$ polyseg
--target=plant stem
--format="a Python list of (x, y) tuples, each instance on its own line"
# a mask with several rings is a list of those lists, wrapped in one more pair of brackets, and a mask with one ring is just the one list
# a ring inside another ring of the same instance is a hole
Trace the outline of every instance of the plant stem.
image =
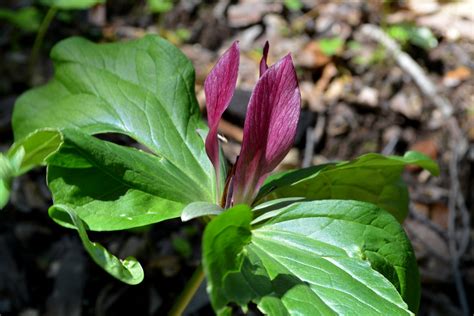
[(56, 7), (51, 7), (48, 11), (41, 24), (35, 39), (34, 43), (29, 60), (29, 69), (30, 77), (32, 77), (33, 73), (38, 57), (45, 35), (49, 27), (51, 22), (56, 14), (58, 10)]
[(199, 288), (205, 277), (203, 269), (201, 263), (197, 268), (193, 274), (191, 278), (186, 285), (183, 291), (175, 302), (168, 315), (171, 316), (181, 316), (188, 305), (190, 303), (196, 292)]

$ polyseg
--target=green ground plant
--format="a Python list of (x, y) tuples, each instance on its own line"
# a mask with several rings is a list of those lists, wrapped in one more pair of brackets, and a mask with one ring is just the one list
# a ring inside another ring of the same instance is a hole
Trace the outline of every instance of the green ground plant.
[[(25, 92), (16, 102), (12, 119), (15, 143), (0, 159), (0, 201), (5, 207), (13, 179), (35, 167), (47, 166), (47, 183), (54, 199), (48, 215), (59, 225), (76, 230), (91, 258), (113, 277), (131, 285), (141, 283), (145, 272), (136, 258), (119, 259), (99, 244), (89, 240), (87, 231), (115, 231), (141, 227), (177, 217), (183, 220), (200, 219), (208, 223), (203, 236), (202, 263), (169, 314), (180, 315), (203, 280), (207, 277), (209, 298), (218, 315), (230, 315), (233, 306), (240, 306), (245, 312), (249, 303), (254, 303), (261, 312), (270, 315), (330, 315), (343, 314), (376, 315), (411, 315), (417, 312), (420, 295), (420, 285), (416, 259), (410, 242), (400, 224), (407, 215), (409, 198), (407, 187), (401, 177), (405, 165), (418, 165), (436, 175), (439, 171), (437, 165), (422, 154), (408, 151), (403, 157), (368, 154), (351, 161), (339, 162), (270, 174), (292, 146), (300, 109), (300, 95), (291, 57), (287, 55), (271, 67), (267, 67), (268, 44), (263, 51), (259, 78), (248, 107), (241, 154), (235, 165), (230, 168), (223, 157), (217, 138), (217, 125), (232, 96), (236, 84), (239, 59), (238, 43), (234, 43), (218, 62), (207, 78), (205, 85), (208, 127), (202, 119), (194, 91), (194, 70), (190, 61), (175, 47), (160, 37), (148, 36), (141, 39), (122, 43), (95, 44), (81, 38), (66, 39), (55, 46), (51, 53), (56, 75), (45, 85)], [(146, 150), (119, 145), (96, 137), (107, 133), (119, 133), (131, 137)], [(177, 247), (189, 254), (188, 247), (176, 240)]]

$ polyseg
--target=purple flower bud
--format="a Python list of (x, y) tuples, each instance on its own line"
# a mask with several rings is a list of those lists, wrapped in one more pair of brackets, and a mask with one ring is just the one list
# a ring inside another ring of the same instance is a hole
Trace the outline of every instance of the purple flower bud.
[[(241, 203), (251, 204), (264, 180), (268, 175), (281, 161), (291, 148), (293, 144), (300, 112), (300, 104), (301, 100), (296, 75), (291, 56), (287, 55), (268, 69), (267, 63), (268, 47), (268, 41), (264, 48), (263, 56), (260, 63), (260, 77), (251, 96), (249, 103), (245, 121), (242, 148), (233, 173), (230, 174), (232, 181), (226, 181), (233, 186), (226, 192), (231, 192), (226, 205), (231, 205)], [(206, 141), (206, 150), (217, 171), (219, 164), (217, 137), (217, 126), (223, 112), (228, 105), (235, 89), (238, 65), (238, 49), (236, 43), (222, 56), (206, 80), (205, 87), (210, 131)]]
[(234, 93), (236, 85), (238, 73), (240, 52), (239, 51), (238, 43), (235, 41), (219, 60), (207, 77), (204, 84), (209, 132), (206, 139), (205, 146), (207, 154), (211, 161), (215, 169), (217, 180), (217, 193), (220, 194), (221, 186), (219, 182), (220, 177), (219, 154), (219, 148), (217, 136), (218, 125), (223, 113), (228, 106)]

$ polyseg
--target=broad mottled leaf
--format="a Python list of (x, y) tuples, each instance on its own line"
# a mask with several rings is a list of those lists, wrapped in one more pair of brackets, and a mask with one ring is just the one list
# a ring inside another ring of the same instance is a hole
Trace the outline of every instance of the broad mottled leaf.
[[(115, 230), (141, 226), (180, 216), (182, 208), (187, 204), (201, 197), (198, 187), (186, 187), (193, 181), (167, 161), (156, 156), (139, 150), (118, 145), (97, 139), (77, 130), (64, 130), (65, 143), (62, 149), (48, 161), (48, 185), (52, 191), (54, 203), (73, 205), (76, 212), (91, 230)], [(64, 220), (60, 213), (54, 213), (54, 219), (59, 223), (69, 227), (68, 222)]]
[[(395, 218), (383, 210), (371, 204), (357, 201), (327, 200), (323, 201), (298, 202), (274, 212), (272, 217), (254, 220), (250, 230), (249, 210), (226, 211), (209, 224), (204, 236), (203, 256), (212, 275), (209, 279), (209, 289), (215, 311), (226, 312), (229, 302), (244, 306), (251, 302), (256, 303), (260, 310), (269, 315), (339, 315), (343, 314), (366, 315), (412, 315), (408, 307), (413, 311), (417, 311), (419, 296), (419, 280), (415, 257), (407, 237)], [(229, 244), (234, 244), (232, 253), (227, 253)], [(228, 236), (224, 241), (221, 236)]]
[(50, 212), (54, 212), (60, 210), (69, 216), (74, 227), (78, 232), (79, 235), (86, 250), (95, 262), (111, 275), (119, 280), (128, 284), (133, 285), (140, 283), (144, 277), (144, 272), (139, 262), (134, 257), (128, 257), (122, 260), (109, 253), (104, 247), (97, 243), (90, 241), (87, 234), (85, 225), (73, 210), (67, 206), (58, 204), (50, 208)]
[(439, 174), (438, 166), (430, 159), (422, 154), (415, 152), (407, 152), (403, 157), (395, 156), (384, 156), (377, 154), (366, 154), (352, 161), (328, 164), (306, 168), (294, 171), (286, 172), (270, 176), (262, 187), (256, 200), (266, 200), (287, 197), (303, 197), (311, 200), (334, 199), (359, 200), (372, 203), (387, 210), (401, 222), (407, 216), (409, 199), (407, 187), (401, 177), (405, 166), (413, 164), (426, 169), (435, 175)]
[[(194, 92), (194, 71), (191, 63), (178, 49), (159, 37), (147, 36), (141, 39), (124, 43), (95, 44), (80, 38), (68, 39), (57, 44), (51, 54), (55, 67), (55, 77), (47, 85), (31, 90), (20, 97), (15, 105), (13, 123), (15, 139), (19, 139), (39, 128), (79, 129), (87, 134), (120, 133), (130, 136), (149, 150), (151, 154), (118, 146), (95, 139), (70, 140), (75, 148), (62, 151), (49, 170), (49, 182), (56, 202), (71, 205), (91, 229), (108, 230), (147, 224), (171, 217), (179, 217), (183, 206), (191, 201), (215, 201), (216, 187), (211, 164), (206, 154), (203, 141), (196, 130), (205, 130)], [(110, 212), (116, 215), (109, 219)]]

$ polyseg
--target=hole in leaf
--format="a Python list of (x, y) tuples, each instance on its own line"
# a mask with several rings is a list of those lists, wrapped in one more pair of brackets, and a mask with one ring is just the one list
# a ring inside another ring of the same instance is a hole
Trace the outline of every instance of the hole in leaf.
[(149, 153), (154, 154), (149, 148), (142, 144), (138, 142), (133, 138), (125, 134), (117, 133), (103, 133), (99, 134), (95, 134), (94, 136), (99, 139), (113, 143), (118, 145), (131, 147), (139, 149)]

